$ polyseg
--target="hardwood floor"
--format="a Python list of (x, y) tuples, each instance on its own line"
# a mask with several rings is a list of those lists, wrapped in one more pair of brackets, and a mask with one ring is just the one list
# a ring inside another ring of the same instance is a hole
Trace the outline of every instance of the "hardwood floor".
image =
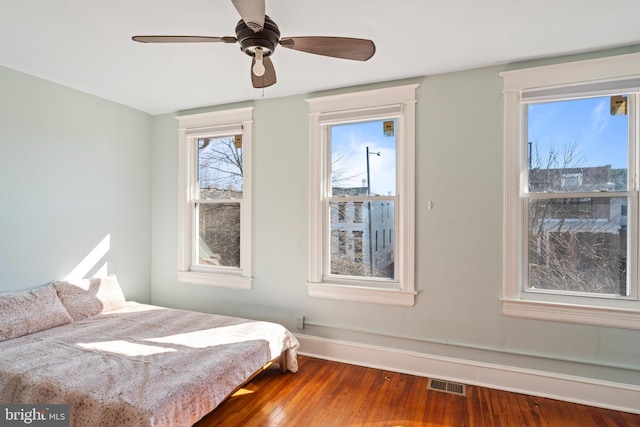
[(386, 426), (403, 427), (426, 426), (491, 426), (542, 426), (563, 427), (640, 426), (640, 415), (625, 413), (468, 385), (466, 397), (428, 389), (428, 379), (426, 378), (299, 356), (299, 372), (282, 374), (277, 367), (269, 368), (252, 380), (245, 388), (222, 404), (198, 423), (196, 427), (227, 426), (293, 426), (297, 427), (336, 426), (363, 427)]

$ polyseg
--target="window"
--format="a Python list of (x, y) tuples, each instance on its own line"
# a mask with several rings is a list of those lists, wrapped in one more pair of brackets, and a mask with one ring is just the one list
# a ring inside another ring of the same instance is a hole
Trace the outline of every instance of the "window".
[(363, 202), (354, 202), (354, 222), (357, 223), (361, 223), (362, 221), (362, 210)]
[(241, 109), (182, 116), (178, 117), (179, 125), (179, 235), (180, 241), (178, 271), (178, 279), (183, 282), (244, 289), (251, 289), (251, 146), (252, 108)]
[(640, 304), (638, 298), (639, 231), (638, 180), (640, 72), (640, 54), (633, 54), (501, 73), (505, 85), (504, 265), (503, 313), (512, 316), (626, 328), (640, 329)]
[[(310, 191), (311, 221), (309, 291), (311, 296), (376, 303), (409, 306), (414, 305), (414, 257), (415, 91), (417, 85), (317, 98), (308, 99), (310, 111)], [(401, 230), (392, 237), (386, 242), (386, 229)], [(383, 244), (379, 245), (379, 236), (383, 236)]]

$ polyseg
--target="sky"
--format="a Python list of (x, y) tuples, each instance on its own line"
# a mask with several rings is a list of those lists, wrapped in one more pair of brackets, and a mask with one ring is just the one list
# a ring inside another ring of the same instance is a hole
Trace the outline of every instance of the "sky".
[(575, 143), (579, 154), (583, 161), (578, 166), (599, 166), (610, 165), (614, 168), (627, 168), (628, 120), (629, 115), (610, 115), (610, 96), (598, 97), (529, 104), (528, 109), (528, 141), (532, 142), (535, 157), (536, 147), (540, 156), (545, 159), (551, 147), (560, 152), (568, 145)]
[[(579, 164), (571, 164), (570, 167), (610, 165), (614, 168), (627, 168), (628, 115), (610, 115), (610, 96), (605, 96), (540, 103), (532, 103), (528, 105), (528, 141), (532, 141), (532, 151), (537, 150), (540, 157), (545, 159), (552, 148), (561, 153), (568, 146), (575, 143), (580, 159)], [(394, 123), (394, 132), (392, 136), (385, 136), (382, 120), (359, 122), (331, 126), (332, 181), (334, 186), (345, 187), (366, 187), (367, 147), (370, 153), (369, 158), (371, 194), (386, 195), (395, 195), (396, 188), (396, 142), (397, 130)], [(206, 150), (217, 144), (212, 144)]]
[[(366, 148), (369, 147), (369, 159), (371, 194), (384, 195), (395, 195), (396, 145), (396, 131), (393, 136), (384, 136), (383, 120), (366, 122), (352, 123), (331, 126), (332, 177), (334, 186), (345, 187), (361, 187), (366, 186), (366, 163), (367, 159)], [(379, 156), (373, 153), (380, 153)]]

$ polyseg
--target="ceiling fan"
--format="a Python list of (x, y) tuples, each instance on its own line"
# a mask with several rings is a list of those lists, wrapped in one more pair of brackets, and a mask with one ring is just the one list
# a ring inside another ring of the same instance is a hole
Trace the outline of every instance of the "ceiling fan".
[(274, 66), (270, 58), (278, 44), (289, 49), (338, 58), (365, 61), (371, 58), (375, 52), (375, 45), (371, 40), (355, 38), (319, 36), (309, 36), (281, 38), (279, 29), (276, 23), (265, 14), (265, 0), (231, 0), (242, 19), (236, 25), (236, 36), (220, 37), (198, 36), (177, 36), (159, 35), (133, 36), (132, 40), (143, 43), (239, 43), (242, 51), (252, 57), (251, 74), (253, 88), (262, 88), (270, 86), (276, 83), (276, 75)]

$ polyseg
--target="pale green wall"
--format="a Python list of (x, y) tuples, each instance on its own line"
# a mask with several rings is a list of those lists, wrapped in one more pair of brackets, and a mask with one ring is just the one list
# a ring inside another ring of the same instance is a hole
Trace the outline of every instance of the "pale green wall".
[[(254, 105), (254, 285), (250, 292), (178, 283), (176, 279), (177, 249), (177, 147), (176, 121), (172, 115), (157, 117), (153, 178), (153, 238), (152, 301), (157, 304), (276, 321), (295, 331), (294, 316), (302, 313), (309, 322), (325, 325), (305, 327), (306, 334), (414, 351), (640, 384), (640, 331), (625, 330), (503, 317), (499, 299), (502, 291), (502, 81), (498, 74), (505, 67), (493, 67), (365, 87), (369, 88), (417, 82), (417, 173), (416, 282), (419, 293), (414, 307), (409, 308), (311, 298), (306, 290), (308, 242), (308, 108), (305, 95), (183, 112), (179, 114)], [(433, 201), (434, 210), (426, 210), (428, 200)]]
[(89, 275), (107, 262), (108, 271), (117, 274), (128, 298), (146, 300), (150, 299), (150, 158), (149, 153), (152, 118), (148, 114), (5, 68), (0, 69), (0, 292), (36, 287), (66, 276), (108, 235), (109, 249), (89, 271)]

